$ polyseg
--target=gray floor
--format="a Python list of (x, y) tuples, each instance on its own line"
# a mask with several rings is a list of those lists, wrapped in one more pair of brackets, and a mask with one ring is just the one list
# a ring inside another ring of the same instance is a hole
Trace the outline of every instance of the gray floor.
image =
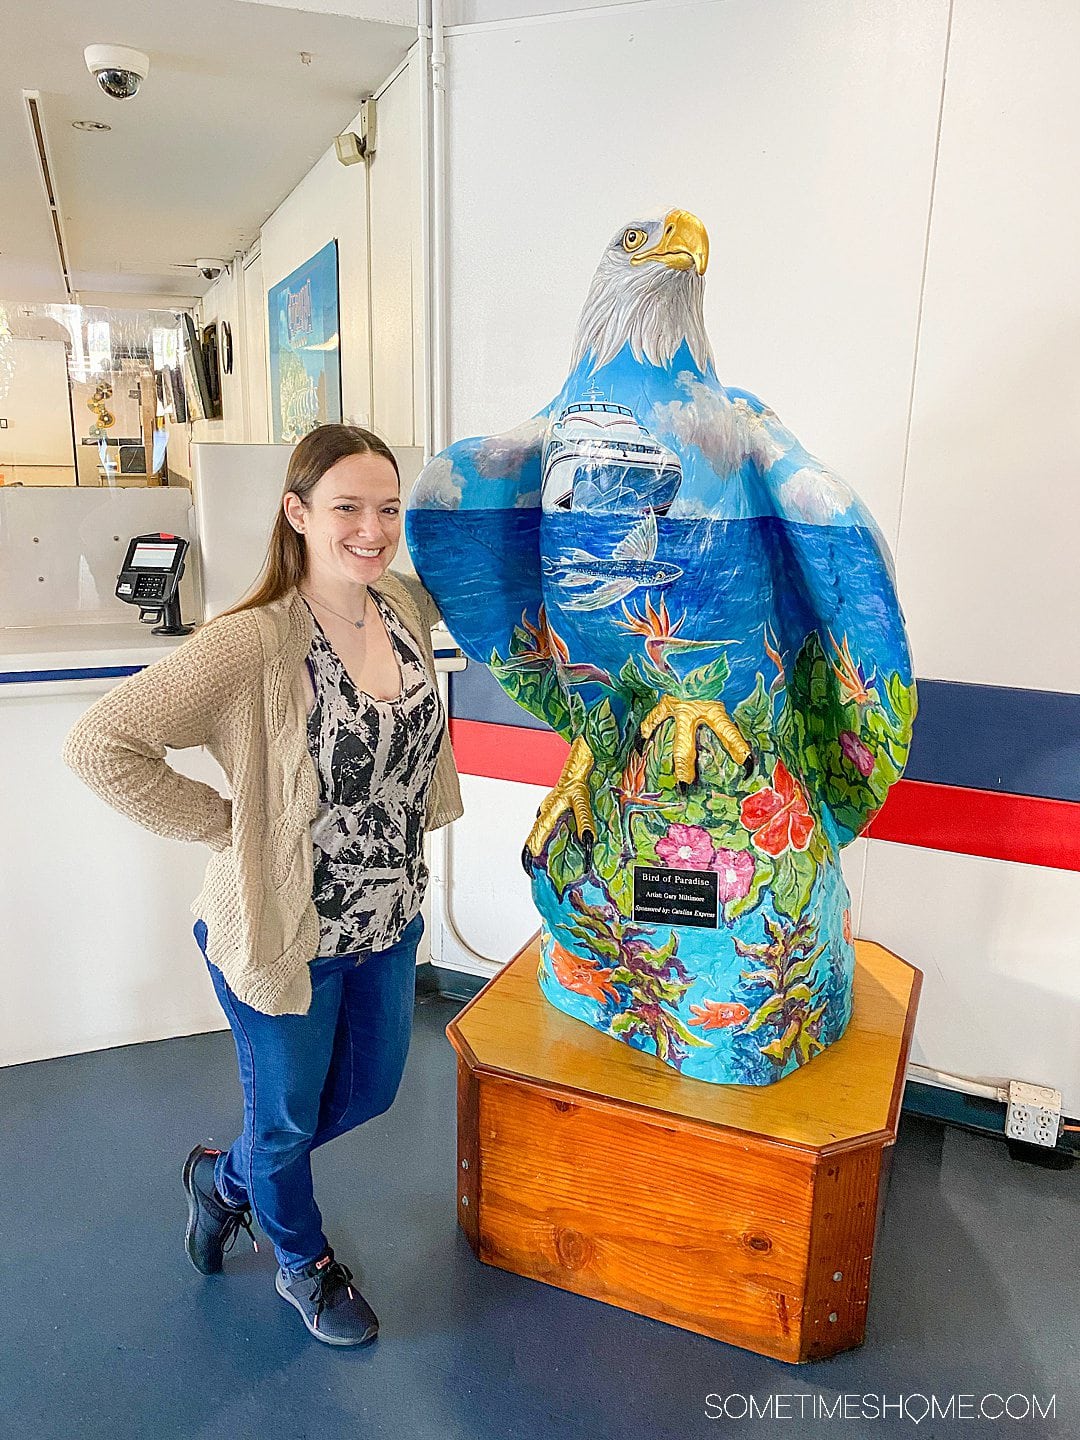
[[(457, 1007), (435, 999), (420, 1006), (406, 1078), (394, 1110), (316, 1155), (317, 1189), (331, 1240), (355, 1270), (383, 1323), (378, 1344), (356, 1352), (319, 1346), (272, 1289), (273, 1259), (268, 1246), (253, 1254), (242, 1236), (224, 1275), (206, 1279), (190, 1268), (182, 1249), (181, 1161), (195, 1139), (229, 1141), (240, 1114), (235, 1061), (227, 1034), (182, 1039), (0, 1070), (0, 1115), (4, 1118), (0, 1437), (416, 1437), (416, 1440), (602, 1440), (602, 1437), (1080, 1435), (1076, 1269), (1080, 1171), (1053, 1173), (1012, 1161), (1002, 1143), (906, 1117), (894, 1164), (865, 1347), (824, 1363), (795, 1369), (480, 1265), (454, 1225), (454, 1060), (442, 1030)], [(941, 1409), (955, 1396), (1056, 1396), (1053, 1419), (921, 1420), (932, 1396)], [(794, 1419), (737, 1419), (752, 1395)], [(862, 1417), (830, 1420), (812, 1408), (839, 1395)], [(869, 1418), (883, 1400), (893, 1407), (884, 1419)], [(725, 1396), (730, 1419), (710, 1419)]]

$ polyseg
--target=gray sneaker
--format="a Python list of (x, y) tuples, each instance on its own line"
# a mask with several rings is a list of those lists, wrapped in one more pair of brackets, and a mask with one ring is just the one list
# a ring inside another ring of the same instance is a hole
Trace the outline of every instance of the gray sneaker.
[(183, 1181), (188, 1201), (188, 1219), (185, 1236), (185, 1249), (194, 1267), (206, 1275), (220, 1272), (223, 1267), (223, 1256), (232, 1246), (241, 1228), (246, 1230), (257, 1252), (258, 1248), (251, 1226), (251, 1210), (247, 1207), (238, 1208), (228, 1205), (216, 1188), (214, 1177), (216, 1158), (223, 1152), (197, 1145), (188, 1156), (183, 1169)]
[(346, 1266), (335, 1260), (332, 1249), (328, 1249), (321, 1257), (299, 1271), (289, 1272), (279, 1269), (275, 1281), (276, 1292), (299, 1311), (307, 1329), (315, 1338), (327, 1344), (341, 1346), (361, 1346), (374, 1341), (378, 1333), (378, 1320), (370, 1306), (352, 1283), (352, 1274)]

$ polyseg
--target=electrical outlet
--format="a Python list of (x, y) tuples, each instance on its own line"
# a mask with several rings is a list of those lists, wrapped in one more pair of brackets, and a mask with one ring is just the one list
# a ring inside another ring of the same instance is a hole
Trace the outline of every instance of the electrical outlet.
[(1011, 1139), (1052, 1148), (1056, 1146), (1061, 1130), (1061, 1094), (1056, 1089), (1010, 1080), (1005, 1134)]

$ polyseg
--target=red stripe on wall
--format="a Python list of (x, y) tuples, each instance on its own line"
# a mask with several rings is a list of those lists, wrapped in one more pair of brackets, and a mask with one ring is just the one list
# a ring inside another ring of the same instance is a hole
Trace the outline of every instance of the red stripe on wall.
[[(1080, 803), (903, 780), (891, 789), (886, 803), (866, 833), (870, 838), (981, 857), (1080, 871)], [(549, 731), (451, 718), (450, 730), (458, 766), (462, 773), (552, 787), (558, 778), (569, 748), (565, 740)]]
[(458, 769), (463, 773), (552, 787), (558, 779), (570, 749), (568, 743), (552, 731), (450, 718), (449, 728)]
[(1080, 803), (903, 780), (891, 789), (885, 804), (866, 832), (870, 838), (1053, 868), (1080, 870)]

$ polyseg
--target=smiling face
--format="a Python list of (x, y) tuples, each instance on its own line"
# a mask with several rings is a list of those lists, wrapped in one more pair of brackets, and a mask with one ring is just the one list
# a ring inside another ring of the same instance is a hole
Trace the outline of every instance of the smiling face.
[(305, 581), (316, 595), (339, 596), (354, 587), (361, 587), (378, 579), (392, 562), (401, 538), (401, 505), (398, 478), (392, 464), (382, 456), (370, 452), (345, 456), (325, 471), (304, 502), (294, 491), (284, 495), (283, 504), (289, 523), (305, 537)]

